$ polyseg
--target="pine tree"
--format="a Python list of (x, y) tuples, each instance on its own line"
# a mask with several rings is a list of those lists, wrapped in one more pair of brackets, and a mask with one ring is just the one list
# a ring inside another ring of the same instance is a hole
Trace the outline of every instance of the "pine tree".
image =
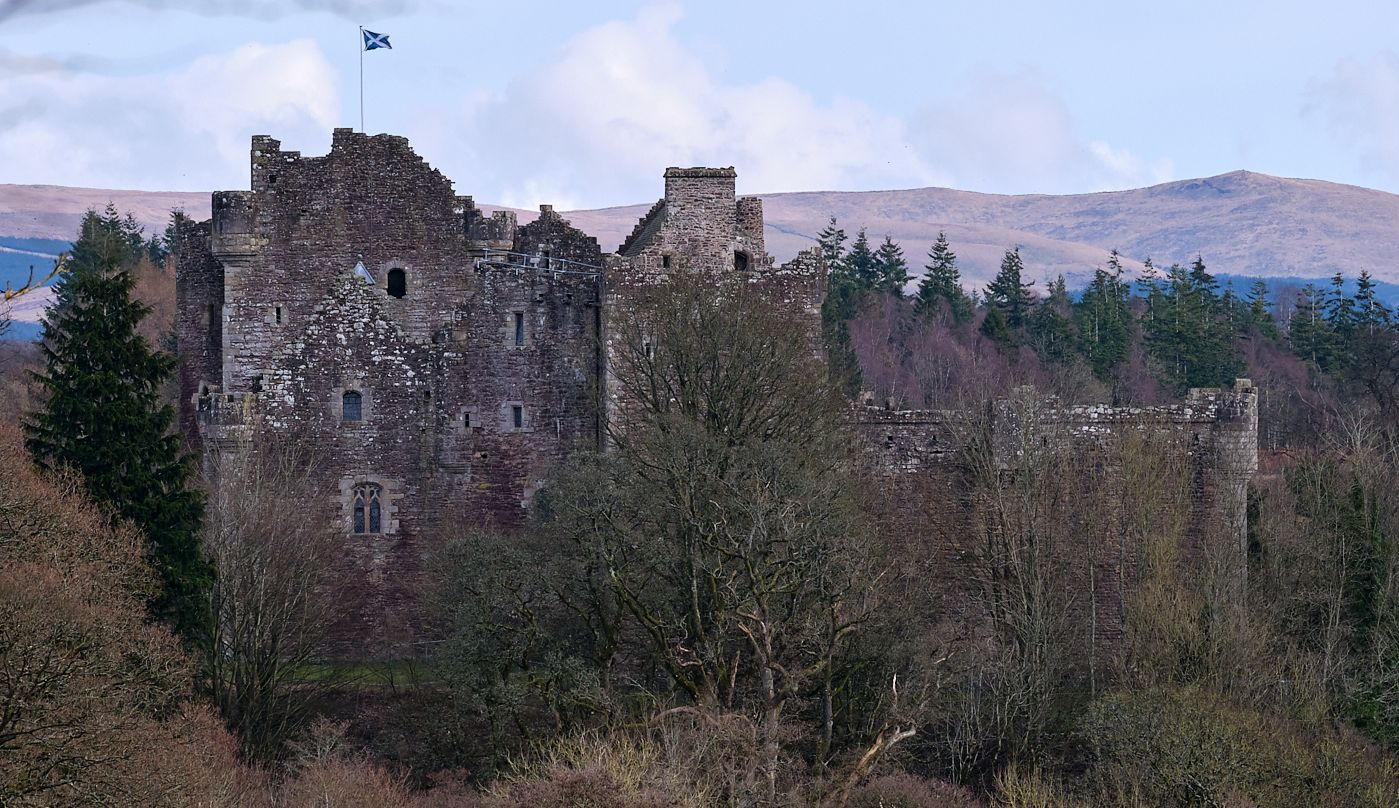
[(1295, 356), (1311, 362), (1326, 371), (1331, 365), (1332, 336), (1329, 324), (1323, 315), (1325, 292), (1314, 284), (1308, 284), (1298, 295), (1294, 312), (1289, 324), (1288, 339)]
[(80, 475), (93, 499), (143, 530), (161, 583), (150, 604), (154, 615), (171, 623), (188, 641), (196, 641), (203, 635), (204, 595), (212, 575), (198, 543), (203, 504), (198, 493), (187, 485), (191, 466), (173, 430), (174, 410), (159, 398), (160, 387), (173, 370), (174, 359), (153, 349), (135, 331), (148, 309), (130, 298), (134, 282), (131, 272), (145, 245), (131, 237), (134, 221), (119, 219), (110, 207), (104, 216), (89, 211), (69, 257), (68, 271), (56, 287), (56, 302), (45, 318), (42, 348), (46, 369), (36, 376), (47, 396), (44, 408), (30, 414), (25, 426), (27, 447), (41, 467), (69, 467)]
[(1345, 293), (1345, 278), (1339, 271), (1331, 278), (1331, 290), (1326, 302), (1326, 318), (1332, 337), (1334, 352), (1343, 355), (1348, 352), (1357, 324), (1356, 301)]
[[(827, 227), (818, 236), (818, 244), (828, 265), (828, 278), (827, 291), (821, 310), (823, 340), (832, 377), (838, 381), (848, 394), (853, 396), (859, 390), (861, 374), (850, 337), (848, 324), (860, 311), (865, 293), (854, 274), (844, 246), (846, 239), (845, 231), (838, 227), (836, 219), (832, 217)], [(868, 253), (868, 243), (865, 239), (864, 251)]]
[(1081, 349), (1089, 364), (1100, 379), (1107, 380), (1111, 378), (1115, 369), (1127, 358), (1131, 340), (1131, 317), (1128, 301), (1130, 293), (1127, 283), (1122, 280), (1124, 272), (1119, 253), (1114, 249), (1109, 258), (1107, 268), (1096, 268), (1093, 280), (1083, 294), (1075, 311)]
[(1047, 297), (1035, 310), (1030, 319), (1029, 332), (1031, 345), (1039, 356), (1050, 361), (1065, 362), (1073, 355), (1076, 340), (1072, 317), (1073, 304), (1062, 273), (1050, 284)]
[(880, 291), (899, 297), (903, 297), (903, 292), (909, 280), (907, 262), (904, 257), (902, 248), (887, 235), (875, 254), (876, 272), (876, 288)]
[(845, 243), (847, 239), (845, 231), (838, 226), (836, 217), (832, 216), (829, 220), (827, 227), (820, 232), (817, 239), (818, 246), (826, 262), (828, 271), (833, 272), (842, 264), (845, 256)]
[(1254, 281), (1250, 287), (1247, 308), (1248, 313), (1247, 317), (1249, 328), (1253, 333), (1271, 340), (1276, 340), (1278, 336), (1277, 326), (1269, 309), (1267, 298), (1269, 293), (1266, 283), (1262, 279)]
[(1377, 284), (1367, 270), (1362, 270), (1357, 281), (1357, 289), (1354, 299), (1354, 312), (1357, 325), (1367, 333), (1372, 333), (1390, 323), (1391, 313), (1377, 297)]
[(985, 297), (988, 307), (1000, 310), (1008, 327), (1013, 330), (1018, 330), (1026, 324), (1030, 310), (1033, 304), (1033, 296), (1030, 290), (1032, 284), (1022, 282), (1023, 264), (1018, 248), (1006, 251), (998, 275), (985, 288)]
[(880, 284), (879, 264), (877, 257), (868, 240), (866, 232), (862, 227), (844, 259), (844, 265), (850, 277), (861, 290), (872, 290), (878, 288)]
[(945, 233), (941, 231), (928, 254), (929, 261), (925, 266), (926, 272), (919, 284), (916, 294), (916, 312), (925, 315), (935, 312), (940, 305), (945, 305), (956, 323), (964, 323), (970, 319), (972, 312), (972, 303), (962, 285), (956, 254), (952, 251)]
[(1234, 343), (1235, 331), (1218, 292), (1218, 282), (1208, 271), (1202, 259), (1198, 257), (1189, 270), (1173, 264), (1167, 275), (1158, 300), (1150, 304), (1156, 313), (1147, 323), (1146, 345), (1160, 379), (1176, 389), (1226, 385), (1243, 369), (1243, 360)]
[(1013, 347), (1018, 344), (1016, 337), (1001, 309), (995, 306), (988, 306), (978, 332), (1005, 348)]

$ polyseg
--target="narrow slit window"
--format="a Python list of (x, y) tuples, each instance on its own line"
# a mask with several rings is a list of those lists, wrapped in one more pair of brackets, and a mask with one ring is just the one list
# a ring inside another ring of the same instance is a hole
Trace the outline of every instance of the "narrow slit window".
[(512, 418), (513, 428), (516, 430), (523, 430), (523, 407), (520, 405), (512, 405)]
[(544, 268), (550, 268), (551, 249), (542, 249), (542, 257), (541, 266)]
[(387, 277), (387, 292), (389, 296), (401, 299), (405, 297), (406, 293), (406, 274), (404, 270), (399, 268), (389, 270)]
[(345, 391), (342, 396), (342, 420), (347, 421), (360, 421), (362, 417), (362, 394), (356, 391)]
[(284, 314), (283, 313), (283, 305), (278, 304), (274, 306), (274, 311), (275, 323), (279, 325), (283, 323)]
[(514, 344), (522, 347), (525, 343), (525, 337), (524, 314), (516, 311), (513, 315), (513, 326)]

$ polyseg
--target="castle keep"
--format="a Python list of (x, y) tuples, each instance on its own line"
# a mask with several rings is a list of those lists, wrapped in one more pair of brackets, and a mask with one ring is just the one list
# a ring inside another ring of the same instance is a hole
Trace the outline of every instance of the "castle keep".
[[(814, 249), (779, 267), (765, 251), (761, 199), (736, 197), (733, 168), (669, 168), (664, 174), (664, 193), (613, 255), (546, 205), (532, 222), (521, 226), (510, 210), (486, 214), (411, 150), (405, 138), (336, 129), (329, 154), (307, 158), (262, 135), (251, 139), (251, 190), (214, 193), (211, 221), (185, 225), (179, 239), (177, 285), (182, 429), (204, 453), (236, 452), (257, 434), (288, 437), (312, 453), (322, 499), (306, 503), (307, 518), (322, 519), (344, 533), (344, 584), (352, 604), (340, 633), (363, 654), (404, 654), (418, 627), (414, 588), (435, 529), (442, 525), (514, 527), (522, 523), (533, 495), (571, 451), (602, 448), (606, 419), (617, 398), (607, 378), (609, 318), (627, 309), (630, 293), (681, 272), (716, 272), (760, 285), (775, 306), (818, 327), (826, 267)], [(950, 576), (959, 575), (955, 516), (939, 479), (956, 473), (950, 459), (958, 443), (940, 414), (859, 408), (854, 417), (869, 446), (872, 473), (886, 478), (898, 503), (889, 520)], [(1057, 412), (1065, 430), (1086, 440), (1115, 430), (1167, 426), (1195, 435), (1201, 513), (1226, 516), (1242, 537), (1244, 493), (1256, 444), (1257, 402), (1250, 387), (1203, 393), (1183, 406), (1143, 411), (1067, 407)]]

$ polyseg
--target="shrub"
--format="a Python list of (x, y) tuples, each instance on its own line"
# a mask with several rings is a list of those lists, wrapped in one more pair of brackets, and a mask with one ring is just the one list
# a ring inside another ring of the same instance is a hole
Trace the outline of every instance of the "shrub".
[(969, 790), (943, 781), (925, 779), (903, 771), (895, 771), (872, 778), (854, 790), (848, 803), (848, 808), (980, 808), (982, 805)]
[(1181, 805), (1388, 806), (1399, 804), (1399, 776), (1392, 762), (1383, 759), (1354, 733), (1328, 726), (1312, 727), (1238, 707), (1215, 694), (1193, 688), (1153, 690), (1108, 696), (1091, 705), (1082, 727), (1091, 755), (1091, 780), (1099, 794), (1118, 793), (1129, 787), (1154, 804)]

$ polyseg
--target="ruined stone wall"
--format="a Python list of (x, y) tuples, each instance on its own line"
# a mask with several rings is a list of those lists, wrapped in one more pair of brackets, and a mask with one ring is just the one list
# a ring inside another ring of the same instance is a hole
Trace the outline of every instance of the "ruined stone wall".
[[(876, 507), (886, 536), (906, 551), (930, 602), (938, 605), (941, 620), (975, 622), (988, 599), (984, 587), (989, 575), (978, 525), (970, 449), (983, 440), (1005, 480), (1013, 479), (1026, 468), (1028, 454), (1052, 447), (1058, 458), (1057, 472), (1077, 483), (1064, 557), (1056, 559), (1060, 585), (1073, 610), (1075, 631), (1086, 649), (1111, 649), (1122, 639), (1127, 600), (1134, 590), (1144, 548), (1135, 544), (1140, 528), (1166, 513), (1127, 514), (1121, 460), (1124, 440), (1135, 436), (1146, 450), (1180, 454), (1186, 497), (1186, 535), (1178, 556), (1187, 576), (1211, 569), (1242, 585), (1246, 569), (1247, 485), (1257, 468), (1257, 390), (1245, 379), (1230, 390), (1193, 390), (1182, 405), (1121, 409), (1098, 405), (1063, 407), (1050, 403), (1031, 412), (1016, 401), (1001, 401), (983, 414), (858, 408), (853, 417), (879, 501)], [(1153, 482), (1164, 488), (1176, 482), (1162, 478)]]
[(176, 343), (180, 362), (178, 370), (180, 400), (187, 403), (180, 408), (180, 427), (188, 442), (197, 446), (199, 437), (196, 415), (198, 409), (212, 407), (212, 397), (220, 388), (222, 376), (222, 324), (224, 304), (224, 283), (223, 268), (210, 251), (210, 222), (197, 223), (182, 219), (176, 239)]
[(559, 265), (558, 269), (570, 269), (569, 264), (576, 264), (600, 270), (602, 265), (602, 253), (596, 239), (575, 228), (549, 205), (541, 205), (539, 218), (515, 231), (514, 251), (539, 258), (538, 266), (549, 268), (550, 262), (561, 259), (567, 263)]

